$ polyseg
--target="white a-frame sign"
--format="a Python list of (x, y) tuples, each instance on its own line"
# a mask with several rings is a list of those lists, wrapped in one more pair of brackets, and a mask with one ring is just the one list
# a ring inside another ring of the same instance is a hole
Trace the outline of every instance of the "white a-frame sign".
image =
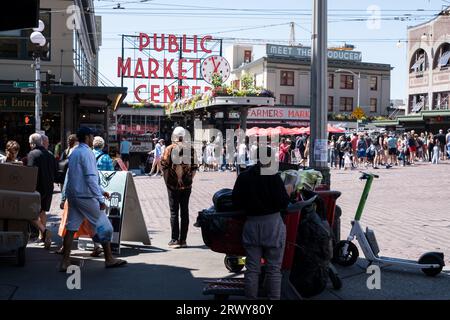
[[(145, 245), (151, 245), (151, 243), (143, 215), (133, 178), (131, 172), (119, 171), (99, 171), (101, 187), (110, 194), (110, 199), (106, 201), (108, 208), (106, 212), (110, 220), (113, 227), (113, 238), (111, 242), (112, 251), (115, 253), (120, 253), (120, 246), (123, 241), (141, 243)], [(80, 238), (79, 246), (84, 248), (93, 247), (93, 242)]]

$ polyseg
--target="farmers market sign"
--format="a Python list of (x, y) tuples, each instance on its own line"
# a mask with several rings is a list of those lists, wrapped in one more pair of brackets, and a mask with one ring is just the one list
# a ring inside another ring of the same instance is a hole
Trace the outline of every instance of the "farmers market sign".
[[(311, 47), (289, 46), (277, 45), (271, 44), (267, 44), (266, 48), (266, 52), (267, 56), (280, 57), (306, 58), (311, 58), (312, 52)], [(362, 61), (362, 53), (354, 51), (328, 50), (328, 59), (337, 60), (351, 61), (360, 62)]]

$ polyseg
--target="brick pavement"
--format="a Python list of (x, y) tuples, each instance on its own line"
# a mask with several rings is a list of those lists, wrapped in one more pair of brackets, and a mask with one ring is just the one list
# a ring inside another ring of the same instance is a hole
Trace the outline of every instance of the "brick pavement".
[[(130, 263), (127, 268), (104, 272), (102, 259), (91, 259), (86, 252), (74, 252), (75, 260), (84, 262), (82, 269), (84, 290), (74, 292), (65, 288), (67, 275), (56, 272), (61, 258), (31, 244), (27, 250), (27, 264), (23, 269), (1, 262), (0, 267), (0, 298), (29, 299), (87, 299), (96, 298), (127, 299), (131, 298), (148, 299), (206, 299), (201, 293), (203, 279), (236, 276), (227, 272), (223, 264), (223, 254), (214, 253), (204, 246), (200, 231), (192, 226), (198, 211), (211, 205), (211, 197), (219, 188), (232, 187), (235, 180), (235, 173), (218, 173), (200, 173), (196, 176), (190, 207), (191, 214), (190, 233), (188, 237), (189, 248), (181, 250), (167, 248), (170, 232), (169, 214), (167, 194), (162, 178), (136, 177), (135, 180), (144, 213), (147, 226), (152, 238), (153, 247), (138, 250), (124, 249), (122, 255)], [(375, 171), (381, 176), (374, 184), (362, 221), (363, 225), (369, 225), (376, 231), (382, 254), (415, 259), (426, 251), (439, 250), (446, 254), (447, 271), (435, 279), (425, 277), (419, 273), (392, 272), (383, 273), (383, 290), (376, 291), (366, 290), (365, 262), (361, 260), (354, 267), (338, 269), (345, 285), (341, 291), (328, 290), (315, 299), (448, 299), (448, 286), (450, 246), (450, 221), (448, 209), (450, 200), (448, 196), (450, 167), (448, 163), (435, 166), (420, 163), (414, 167), (383, 169)], [(358, 181), (359, 173), (355, 171), (338, 171), (332, 170), (332, 188), (344, 192), (338, 204), (343, 208), (342, 233), (344, 237), (348, 233), (363, 183)], [(55, 226), (59, 223), (59, 195), (55, 195), (49, 223)], [(167, 281), (168, 273), (173, 281)], [(44, 285), (47, 290), (40, 290)]]
[[(364, 226), (368, 226), (376, 231), (377, 239), (382, 250), (381, 254), (416, 259), (424, 252), (436, 250), (445, 252), (446, 257), (450, 257), (450, 195), (450, 163), (444, 163), (437, 165), (431, 165), (427, 163), (419, 163), (415, 166), (397, 167), (389, 169), (370, 170), (380, 175), (380, 179), (375, 180), (363, 215), (362, 222)], [(170, 231), (168, 202), (166, 189), (162, 178), (136, 177), (135, 180), (148, 228), (151, 233), (165, 233)], [(358, 180), (359, 171), (346, 171), (332, 170), (332, 188), (341, 191), (342, 195), (337, 203), (343, 208), (342, 225), (342, 237), (346, 236), (350, 229), (350, 222), (353, 218), (364, 183)], [(190, 212), (191, 226), (199, 210), (209, 207), (211, 203), (212, 195), (221, 188), (232, 188), (235, 180), (235, 173), (205, 172), (196, 176), (190, 204)], [(196, 228), (191, 227), (189, 232), (197, 237), (200, 231)]]
[[(396, 167), (390, 169), (368, 170), (380, 175), (380, 179), (374, 181), (362, 219), (362, 224), (375, 230), (382, 255), (416, 259), (425, 251), (443, 251), (448, 259), (450, 255), (450, 196), (450, 163), (446, 162), (436, 165), (418, 162), (416, 166)], [(168, 237), (170, 230), (168, 198), (166, 188), (162, 177), (139, 176), (134, 178), (148, 230), (152, 237)], [(212, 195), (221, 188), (232, 188), (236, 177), (234, 172), (203, 172), (196, 175), (190, 203), (190, 223), (189, 236), (201, 242), (200, 229), (192, 227), (197, 215), (197, 212), (212, 205)], [(341, 236), (344, 239), (350, 230), (350, 222), (353, 218), (365, 182), (358, 181), (359, 170), (347, 171), (332, 169), (332, 189), (341, 191), (342, 195), (338, 202), (343, 210)], [(52, 207), (53, 216), (49, 221), (59, 222), (59, 195), (55, 195)]]

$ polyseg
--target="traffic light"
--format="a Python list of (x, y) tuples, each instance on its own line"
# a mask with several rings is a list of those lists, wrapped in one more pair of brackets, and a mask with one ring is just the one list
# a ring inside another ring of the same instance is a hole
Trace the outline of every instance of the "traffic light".
[(51, 94), (51, 85), (55, 83), (55, 75), (50, 73), (51, 72), (45, 72), (45, 82), (42, 83), (43, 92), (49, 94)]
[(34, 116), (30, 115), (25, 115), (24, 118), (24, 124), (27, 126), (32, 126), (34, 123)]

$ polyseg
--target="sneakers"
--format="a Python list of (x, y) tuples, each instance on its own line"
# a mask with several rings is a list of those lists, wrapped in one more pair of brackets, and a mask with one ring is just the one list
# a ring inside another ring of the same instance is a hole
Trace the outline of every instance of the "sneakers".
[(187, 244), (186, 241), (180, 241), (180, 248), (187, 248)]
[(168, 244), (169, 247), (172, 248), (187, 248), (187, 244), (186, 241), (175, 240), (171, 240)]
[(177, 240), (171, 240), (168, 244), (169, 247), (174, 248), (180, 248), (180, 242)]

